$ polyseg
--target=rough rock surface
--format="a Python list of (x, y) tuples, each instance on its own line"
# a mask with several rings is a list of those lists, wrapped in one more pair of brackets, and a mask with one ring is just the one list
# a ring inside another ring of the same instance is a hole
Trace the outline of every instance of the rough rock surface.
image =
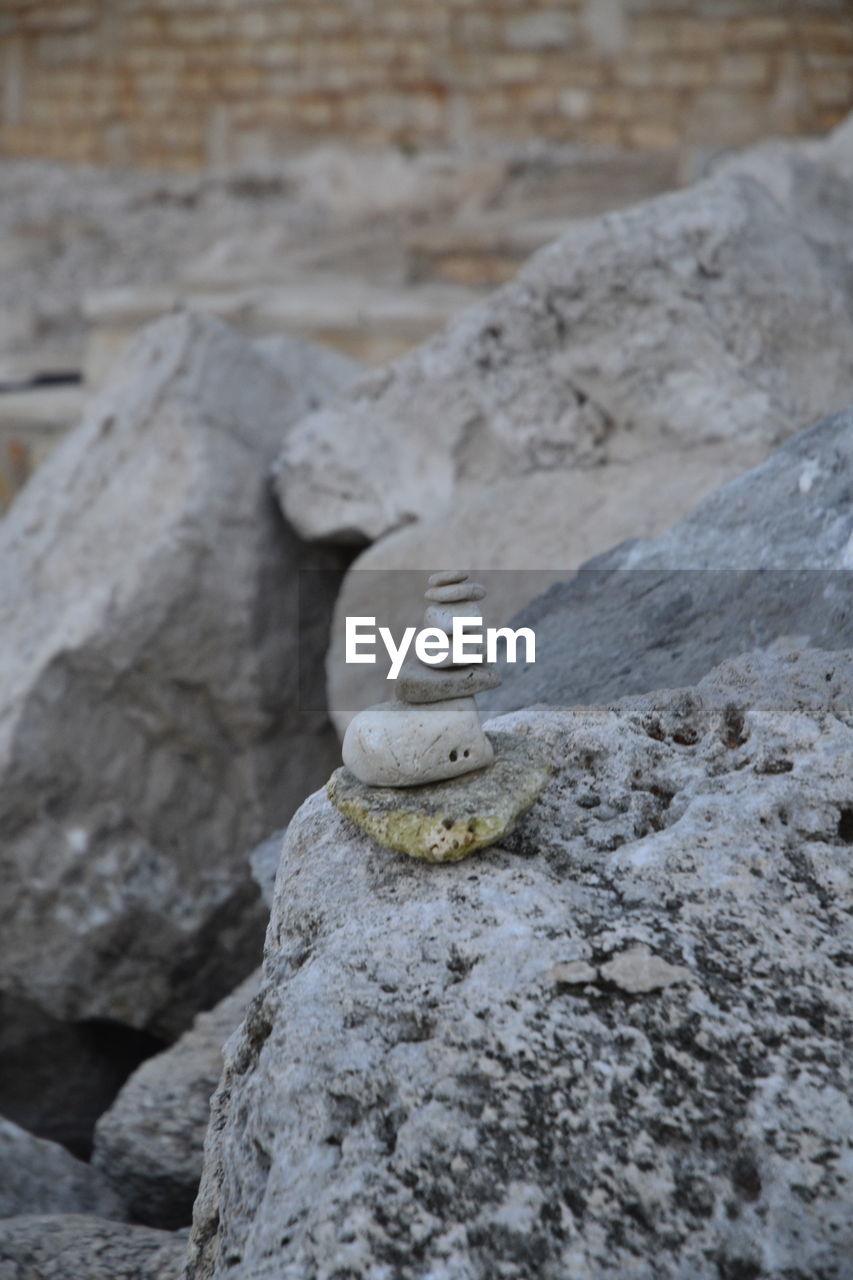
[(327, 794), (336, 807), (383, 846), (431, 862), (453, 862), (505, 838), (535, 802), (547, 783), (550, 771), (546, 760), (527, 739), (505, 734), (491, 734), (487, 736), (494, 752), (494, 761), (482, 769), (430, 785), (391, 787), (365, 785), (346, 768), (337, 769), (327, 785)]
[(186, 1233), (169, 1233), (144, 1227), (121, 1224), (83, 1215), (31, 1215), (0, 1221), (0, 1280), (177, 1280), (186, 1248)]
[(629, 699), (610, 707), (533, 709), (499, 720), (494, 727), (531, 735), (555, 765), (551, 785), (508, 843), (470, 861), (435, 868), (384, 852), (349, 827), (321, 793), (309, 799), (289, 825), (268, 937), (262, 989), (234, 1041), (216, 1101), (190, 1249), (188, 1276), (272, 1280), (357, 1275), (368, 1280), (485, 1280), (489, 1278), (700, 1280), (752, 1276), (850, 1280), (853, 1249), (850, 1146), (851, 856), (853, 840), (853, 653), (758, 655), (727, 663), (695, 687)]
[(87, 1164), (76, 1159), (57, 1144), (40, 1139), (0, 1116), (0, 1218), (29, 1214), (86, 1213), (108, 1218), (123, 1219), (127, 1216), (125, 1204), (101, 1173)]
[(218, 322), (196, 316), (170, 318), (146, 331), (84, 420), (47, 461), (0, 526), (0, 632), (3, 636), (0, 711), (0, 872), (5, 889), (0, 917), (0, 989), (63, 1020), (106, 1019), (171, 1037), (185, 1028), (194, 1012), (215, 1002), (255, 965), (265, 917), (244, 855), (326, 777), (337, 754), (320, 693), (313, 703), (296, 673), (300, 634), (307, 655), (323, 644), (330, 601), (317, 600), (314, 615), (299, 598), (299, 567), (312, 561), (283, 522), (267, 490), (266, 468), (288, 426), (323, 388), (294, 382), (252, 344)]
[(853, 645), (853, 409), (825, 419), (795, 436), (761, 465), (708, 496), (692, 513), (656, 539), (627, 543), (600, 557), (572, 580), (554, 586), (512, 620), (535, 629), (537, 644), (535, 665), (505, 665), (502, 686), (479, 697), (484, 714), (497, 714), (539, 702), (562, 704), (599, 701), (661, 687), (693, 683), (726, 658), (757, 648), (845, 648)]
[(134, 1221), (171, 1230), (189, 1224), (201, 1174), (204, 1140), (210, 1114), (210, 1101), (222, 1073), (222, 1046), (240, 1023), (258, 986), (258, 974), (254, 974), (209, 1012), (198, 1015), (192, 1027), (169, 1050), (146, 1061), (130, 1078), (109, 1110), (99, 1119), (95, 1132), (93, 1164), (125, 1199)]
[(478, 489), (474, 484), (459, 490), (451, 512), (440, 511), (379, 539), (356, 559), (345, 576), (335, 607), (327, 668), (327, 687), (330, 715), (341, 735), (355, 712), (388, 696), (387, 664), (355, 666), (345, 662), (345, 617), (374, 616), (396, 636), (418, 620), (412, 609), (420, 588), (420, 571), (457, 559), (482, 579), (489, 592), (483, 608), (491, 625), (506, 625), (517, 611), (585, 561), (629, 537), (646, 537), (656, 534), (719, 485), (765, 457), (766, 448), (741, 444), (734, 450), (729, 442), (688, 450), (657, 453), (625, 463), (572, 471), (539, 471)]
[(482, 485), (539, 470), (570, 469), (626, 459), (661, 449), (689, 449), (710, 442), (769, 447), (818, 414), (837, 409), (853, 398), (853, 317), (845, 278), (761, 184), (748, 177), (719, 178), (576, 226), (560, 240), (534, 257), (513, 283), (463, 315), (441, 334), (390, 367), (361, 378), (342, 400), (310, 416), (289, 436), (279, 464), (278, 491), (287, 516), (305, 537), (369, 542), (406, 523), (447, 510), (470, 478)]

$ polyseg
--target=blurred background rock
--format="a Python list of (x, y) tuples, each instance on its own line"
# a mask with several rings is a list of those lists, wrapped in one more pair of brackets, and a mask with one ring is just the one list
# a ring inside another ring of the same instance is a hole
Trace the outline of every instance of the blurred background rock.
[(717, 151), (768, 136), (819, 133), (838, 123), (853, 102), (853, 19), (845, 0), (793, 4), (750, 0), (549, 0), (535, 4), (497, 0), (374, 0), (369, 4), (212, 0), (8, 0), (0, 16), (0, 506), (7, 502), (82, 409), (83, 402), (142, 323), (186, 307), (208, 311), (253, 336), (286, 332), (324, 342), (372, 365), (394, 357), (440, 328), (481, 292), (510, 279), (528, 254), (557, 237), (570, 219), (617, 207), (697, 177)]

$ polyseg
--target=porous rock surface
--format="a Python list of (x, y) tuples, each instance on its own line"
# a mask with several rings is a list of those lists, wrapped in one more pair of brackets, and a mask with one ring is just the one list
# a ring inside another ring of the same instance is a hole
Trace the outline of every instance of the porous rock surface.
[[(360, 378), (342, 399), (310, 416), (289, 436), (279, 462), (278, 491), (289, 520), (306, 537), (369, 542), (402, 525), (460, 506), (466, 483), (487, 484), (536, 471), (567, 470), (727, 440), (733, 448), (770, 447), (817, 414), (840, 408), (853, 397), (851, 289), (847, 277), (762, 184), (747, 176), (733, 174), (581, 223), (531, 259), (515, 281), (460, 316), (447, 330), (389, 367)], [(849, 225), (836, 232), (849, 240)]]
[(21, 1216), (0, 1221), (0, 1279), (5, 1280), (177, 1280), (186, 1247), (186, 1233), (170, 1233), (127, 1224), (120, 1224), (92, 1216), (59, 1214)]
[(212, 319), (187, 316), (166, 319), (143, 333), (107, 388), (23, 492), (0, 527), (0, 813), (3, 904), (0, 914), (0, 990), (62, 1020), (106, 1019), (172, 1037), (253, 968), (265, 918), (244, 854), (326, 776), (337, 754), (321, 697), (308, 698), (296, 672), (300, 639), (309, 655), (323, 642), (326, 602), (300, 609), (298, 582), (301, 564), (339, 564), (333, 556), (309, 559), (269, 498), (266, 469), (290, 423), (331, 383), (296, 382), (251, 343)]
[(197, 1016), (192, 1027), (171, 1048), (145, 1061), (128, 1080), (107, 1112), (100, 1118), (95, 1131), (93, 1165), (123, 1197), (135, 1222), (168, 1229), (189, 1225), (202, 1169), (203, 1146), (210, 1113), (210, 1101), (222, 1073), (222, 1047), (241, 1021), (258, 985), (258, 974), (252, 975), (213, 1009)]
[(656, 538), (624, 543), (590, 563), (572, 580), (554, 585), (512, 619), (512, 626), (530, 626), (536, 634), (536, 663), (503, 665), (503, 685), (480, 696), (484, 713), (495, 715), (539, 702), (559, 704), (606, 700), (669, 685), (694, 683), (724, 659), (756, 648), (848, 648), (853, 641), (853, 408), (826, 418), (789, 440), (762, 464), (709, 495), (689, 515)]
[(357, 1276), (370, 1280), (484, 1280), (488, 1277), (665, 1280), (752, 1276), (848, 1280), (853, 1252), (850, 1146), (851, 848), (853, 841), (853, 652), (747, 656), (725, 664), (693, 688), (659, 692), (600, 708), (529, 708), (492, 726), (530, 735), (555, 766), (553, 782), (509, 842), (470, 861), (435, 868), (390, 854), (352, 830), (321, 793), (309, 798), (289, 825), (268, 936), (262, 988), (229, 1052), (208, 1141), (186, 1275), (193, 1280), (237, 1274), (248, 1280)]
[(127, 1217), (126, 1205), (104, 1176), (88, 1164), (76, 1159), (58, 1144), (39, 1138), (0, 1116), (0, 1218), (29, 1214), (87, 1213), (120, 1220)]

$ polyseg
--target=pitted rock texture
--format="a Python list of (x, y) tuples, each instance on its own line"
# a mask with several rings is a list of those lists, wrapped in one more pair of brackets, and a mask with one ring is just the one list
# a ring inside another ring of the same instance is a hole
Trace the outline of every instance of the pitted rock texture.
[(514, 617), (511, 625), (533, 627), (537, 643), (535, 664), (503, 665), (501, 686), (480, 696), (484, 714), (495, 715), (539, 702), (562, 704), (605, 700), (669, 685), (694, 683), (724, 659), (755, 649), (853, 648), (853, 411), (849, 408), (797, 434), (761, 465), (712, 493), (687, 516), (657, 538), (624, 543), (588, 564), (573, 579), (554, 585)]
[(147, 1060), (132, 1075), (96, 1126), (92, 1165), (124, 1199), (135, 1222), (170, 1230), (189, 1225), (202, 1169), (204, 1140), (210, 1116), (210, 1100), (222, 1075), (222, 1046), (240, 1023), (259, 983), (255, 973), (210, 1011), (198, 1015), (191, 1029), (166, 1051)]
[(379, 858), (318, 793), (289, 824), (268, 937), (262, 989), (234, 1041), (214, 1109), (186, 1276), (270, 1280), (356, 1276), (371, 1280), (530, 1280), (717, 1280), (734, 1277), (846, 1280), (853, 1274), (850, 1076), (853, 802), (853, 653), (808, 652), (796, 655), (746, 657), (724, 665), (696, 686), (589, 708), (533, 708), (502, 719), (495, 727), (531, 736), (555, 766), (551, 785), (509, 842), (477, 860), (436, 869), (401, 858)]
[[(367, 543), (410, 522), (460, 507), (466, 488), (549, 470), (570, 470), (726, 441), (734, 448), (769, 448), (819, 414), (839, 409), (853, 398), (851, 281), (761, 184), (745, 176), (715, 179), (575, 226), (557, 242), (534, 256), (514, 281), (481, 305), (466, 311), (441, 334), (391, 366), (361, 378), (342, 399), (306, 418), (288, 438), (278, 465), (278, 491), (288, 519), (307, 537)], [(839, 224), (835, 233), (849, 241), (850, 229)]]
[(316, 617), (299, 602), (299, 566), (341, 563), (320, 553), (307, 554), (284, 524), (268, 491), (267, 468), (289, 425), (310, 401), (308, 382), (296, 384), (249, 341), (214, 320), (187, 315), (164, 320), (143, 333), (89, 413), (38, 472), (0, 526), (0, 814), (3, 903), (0, 913), (0, 990), (65, 1021), (107, 1019), (171, 1037), (186, 1027), (196, 1009), (209, 1007), (255, 966), (265, 917), (244, 855), (326, 777), (338, 754), (320, 693), (313, 704), (296, 672), (301, 630), (306, 655), (321, 649), (331, 601), (316, 601)]

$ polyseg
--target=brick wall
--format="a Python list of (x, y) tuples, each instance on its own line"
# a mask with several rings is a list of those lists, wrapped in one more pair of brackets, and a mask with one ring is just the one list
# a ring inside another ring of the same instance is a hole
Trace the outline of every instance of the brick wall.
[(771, 133), (823, 131), (853, 107), (853, 0), (2, 0), (0, 7), (0, 154), (184, 169), (267, 158), (295, 145), (343, 138), (359, 143), (456, 144), (489, 137), (534, 137), (644, 148), (737, 144)]

